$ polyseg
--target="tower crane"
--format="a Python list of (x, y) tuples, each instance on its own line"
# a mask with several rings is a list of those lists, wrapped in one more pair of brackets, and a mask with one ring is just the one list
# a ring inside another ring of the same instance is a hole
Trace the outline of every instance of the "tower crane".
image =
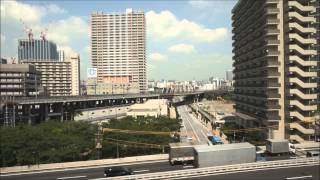
[(29, 39), (29, 40), (33, 40), (33, 34), (32, 29), (27, 26), (21, 18), (20, 21), (23, 25), (24, 31), (26, 32)]
[(45, 41), (46, 41), (46, 37), (48, 30), (48, 28), (45, 28), (45, 29), (41, 31), (40, 38)]

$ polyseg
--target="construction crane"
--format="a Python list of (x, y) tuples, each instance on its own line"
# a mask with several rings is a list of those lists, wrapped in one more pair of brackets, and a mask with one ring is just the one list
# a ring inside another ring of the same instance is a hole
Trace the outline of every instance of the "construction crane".
[(15, 57), (11, 57), (11, 64), (16, 64), (16, 58)]
[(46, 28), (42, 31), (41, 32), (40, 37), (42, 40), (46, 41), (46, 37), (48, 30), (48, 28)]
[(23, 25), (24, 30), (27, 34), (29, 40), (33, 40), (33, 34), (32, 29), (27, 26), (23, 21), (21, 18), (20, 21)]

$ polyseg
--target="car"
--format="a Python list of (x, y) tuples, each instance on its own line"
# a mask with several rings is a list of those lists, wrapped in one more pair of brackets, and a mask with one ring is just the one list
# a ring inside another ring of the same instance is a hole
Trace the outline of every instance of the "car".
[(191, 137), (187, 137), (187, 140), (192, 141), (194, 139)]
[(132, 175), (133, 173), (132, 169), (126, 167), (120, 166), (116, 166), (112, 167), (108, 167), (105, 169), (104, 176), (107, 177), (122, 176), (128, 175)]

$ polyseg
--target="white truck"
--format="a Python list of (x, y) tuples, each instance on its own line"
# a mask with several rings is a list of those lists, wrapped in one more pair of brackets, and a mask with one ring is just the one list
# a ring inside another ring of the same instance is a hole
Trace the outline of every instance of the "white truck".
[(208, 146), (206, 145), (199, 145), (198, 143), (192, 142), (187, 142), (183, 143), (169, 143), (169, 162), (171, 165), (180, 164), (192, 164), (194, 160), (194, 147), (197, 146)]

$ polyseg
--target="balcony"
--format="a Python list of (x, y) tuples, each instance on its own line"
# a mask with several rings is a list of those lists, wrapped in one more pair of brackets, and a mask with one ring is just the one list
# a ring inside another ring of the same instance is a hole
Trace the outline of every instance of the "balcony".
[(288, 1), (288, 4), (289, 8), (295, 7), (300, 10), (302, 11), (309, 12), (307, 11), (314, 12), (316, 11), (316, 8), (312, 6), (305, 6), (301, 4), (297, 1)]
[(294, 84), (293, 83), (301, 87), (302, 88), (315, 88), (317, 87), (317, 83), (306, 83), (302, 81), (298, 78), (290, 78), (289, 80), (290, 84)]
[(294, 61), (298, 63), (303, 66), (317, 66), (317, 61), (306, 61), (301, 58), (298, 56), (294, 56), (290, 55), (289, 58), (290, 62), (293, 61)]
[(297, 111), (290, 111), (290, 115), (291, 119), (293, 117), (295, 117), (301, 121), (306, 122), (313, 122), (314, 120), (314, 118), (312, 117), (308, 117), (303, 115)]
[(290, 74), (291, 73), (296, 73), (302, 77), (317, 77), (317, 72), (307, 72), (302, 70), (298, 67), (294, 66), (296, 67), (289, 67)]
[(295, 106), (300, 109), (304, 111), (315, 111), (317, 109), (317, 105), (305, 105), (300, 102), (301, 101), (295, 100), (290, 100), (290, 106)]
[(290, 89), (290, 95), (295, 95), (301, 98), (302, 99), (308, 100), (309, 99), (317, 99), (317, 94), (306, 94), (302, 92), (298, 89)]

